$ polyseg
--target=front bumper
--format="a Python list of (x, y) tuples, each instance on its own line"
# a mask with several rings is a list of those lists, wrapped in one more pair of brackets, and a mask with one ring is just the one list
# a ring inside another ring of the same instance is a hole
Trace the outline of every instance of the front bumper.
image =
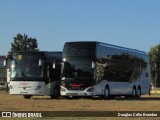
[(92, 96), (93, 94), (93, 87), (89, 87), (83, 90), (69, 90), (63, 86), (61, 86), (61, 96)]

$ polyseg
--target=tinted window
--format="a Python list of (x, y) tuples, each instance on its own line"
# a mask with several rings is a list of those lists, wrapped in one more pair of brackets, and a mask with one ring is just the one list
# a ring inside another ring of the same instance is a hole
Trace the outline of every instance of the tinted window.
[(82, 57), (95, 56), (95, 44), (91, 43), (67, 43), (69, 44), (66, 43), (64, 47), (63, 56), (66, 57), (73, 57), (77, 56)]
[(71, 60), (67, 60), (67, 62), (65, 62), (62, 71), (63, 69), (62, 78), (62, 79), (73, 78), (84, 80), (88, 79), (89, 81), (92, 77), (92, 73), (91, 64), (91, 60), (77, 59), (73, 59)]
[(104, 80), (105, 79), (109, 81), (130, 82), (128, 81), (137, 81), (140, 76), (142, 70), (145, 69), (146, 69), (147, 63), (147, 58), (145, 54), (138, 53), (130, 51), (119, 49), (112, 48), (103, 46), (99, 46), (98, 52), (98, 56), (96, 64), (97, 68), (96, 69), (96, 81)]
[(141, 68), (142, 66), (140, 64), (134, 63), (128, 61), (118, 60), (106, 60), (105, 62), (100, 60), (96, 62), (96, 80), (97, 82), (103, 80), (114, 81), (123, 82), (136, 81), (138, 77), (140, 77), (141, 72)]
[(40, 66), (39, 65), (39, 59), (42, 59), (42, 57), (38, 55), (25, 55), (21, 54), (23, 55), (14, 55), (13, 58), (11, 65), (11, 78), (34, 78), (32, 77), (36, 78), (43, 77), (43, 72), (42, 68), (44, 67)]

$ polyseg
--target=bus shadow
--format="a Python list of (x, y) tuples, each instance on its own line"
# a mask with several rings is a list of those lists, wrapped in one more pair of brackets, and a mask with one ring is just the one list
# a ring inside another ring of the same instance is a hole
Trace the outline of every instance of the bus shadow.
[[(115, 98), (115, 100), (125, 100), (132, 101), (130, 100), (135, 101), (150, 101), (150, 100), (154, 101), (155, 99), (155, 101), (160, 100), (160, 95), (158, 96), (144, 96), (143, 98), (143, 96), (139, 98), (134, 98), (130, 97), (132, 98), (119, 97)], [(112, 98), (112, 100), (113, 100), (113, 99)]]
[(142, 97), (136, 100), (147, 100), (145, 101), (150, 100), (160, 100), (160, 96), (149, 96), (145, 97)]
[(146, 96), (142, 96), (139, 98), (125, 97), (124, 96), (112, 97), (105, 99), (101, 97), (62, 97), (62, 96), (56, 99), (52, 99), (49, 97), (33, 97), (30, 99), (39, 100), (107, 100), (105, 101), (110, 100), (108, 101), (113, 100), (122, 101), (120, 100), (124, 101), (122, 100), (135, 101), (146, 101), (153, 100), (151, 101), (156, 100), (154, 101), (160, 100), (160, 95), (154, 95), (148, 96), (150, 95), (144, 95)]
[(160, 100), (160, 95), (153, 95), (149, 96), (142, 96), (139, 98), (125, 97), (124, 96), (112, 97), (105, 99), (104, 99), (100, 97), (91, 98), (94, 100), (107, 100), (105, 101), (110, 100), (108, 101), (112, 100), (123, 101), (123, 100), (134, 101), (145, 101), (156, 100), (154, 101)]

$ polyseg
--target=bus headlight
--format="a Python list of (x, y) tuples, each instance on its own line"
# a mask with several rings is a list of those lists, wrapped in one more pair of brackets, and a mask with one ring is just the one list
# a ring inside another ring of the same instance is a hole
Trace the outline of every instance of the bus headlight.
[(65, 90), (62, 86), (61, 88), (61, 92), (66, 92), (66, 88)]

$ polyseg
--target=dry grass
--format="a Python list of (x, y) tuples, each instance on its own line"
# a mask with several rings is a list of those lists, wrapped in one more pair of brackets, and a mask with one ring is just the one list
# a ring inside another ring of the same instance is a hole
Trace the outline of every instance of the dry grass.
[(159, 111), (160, 109), (160, 95), (153, 95), (149, 96), (147, 95), (143, 96), (138, 100), (127, 99), (123, 98), (118, 98), (109, 100), (93, 99), (95, 100), (89, 99), (62, 99), (62, 98), (55, 100), (54, 98), (53, 100), (46, 96), (35, 96), (32, 98), (28, 100), (29, 99), (25, 99), (21, 96), (17, 95), (10, 95), (5, 93), (5, 91), (0, 91), (0, 111), (4, 110), (9, 111), (7, 110), (31, 111), (85, 111), (83, 110), (90, 111)]
[[(18, 95), (10, 95), (5, 93), (5, 91), (1, 90), (0, 93), (0, 111), (160, 111), (160, 95), (153, 95), (149, 96), (147, 95), (143, 96), (138, 100), (126, 99), (122, 97), (123, 98), (119, 98), (108, 100), (103, 100), (95, 98), (94, 100), (90, 99), (63, 99), (61, 98), (57, 100), (53, 100), (46, 96), (38, 97), (34, 96), (34, 97), (28, 100), (29, 99), (23, 99), (23, 97)], [(78, 118), (81, 120), (85, 120), (96, 119), (98, 118)], [(121, 118), (116, 118), (112, 118), (112, 120), (117, 120), (121, 119)], [(148, 118), (137, 118), (140, 119), (140, 120), (143, 119), (149, 120)], [(106, 119), (104, 118), (100, 118), (101, 120)], [(153, 120), (158, 118), (152, 118)], [(71, 120), (75, 118), (70, 118)], [(123, 119), (127, 119), (125, 118), (123, 118), (122, 119)], [(135, 118), (130, 118), (133, 119)]]

